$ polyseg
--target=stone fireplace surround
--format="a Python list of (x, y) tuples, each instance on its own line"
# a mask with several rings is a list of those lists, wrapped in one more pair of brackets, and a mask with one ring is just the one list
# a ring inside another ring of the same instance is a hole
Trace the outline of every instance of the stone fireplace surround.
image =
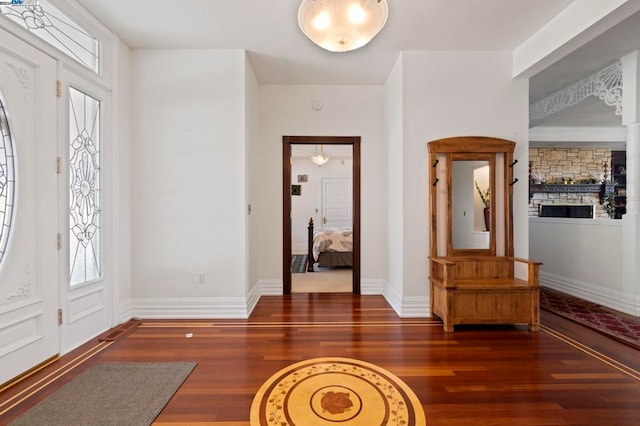
[[(537, 173), (549, 184), (562, 183), (564, 179), (571, 179), (575, 182), (585, 181), (603, 173), (606, 165), (607, 179), (610, 179), (611, 155), (611, 149), (603, 148), (530, 148), (529, 155), (531, 173)], [(538, 217), (540, 204), (567, 205), (595, 205), (594, 218), (609, 218), (605, 209), (600, 203), (600, 192), (573, 192), (555, 192), (551, 193), (533, 192), (529, 204), (529, 216)]]

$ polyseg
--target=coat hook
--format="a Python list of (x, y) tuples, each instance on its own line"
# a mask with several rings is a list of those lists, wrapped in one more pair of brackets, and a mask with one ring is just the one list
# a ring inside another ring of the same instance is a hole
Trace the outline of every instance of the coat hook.
[(435, 166), (439, 163), (439, 159), (436, 159), (432, 166), (433, 167), (437, 167)]
[(433, 184), (431, 185), (435, 186), (439, 181), (439, 178), (436, 178)]
[(508, 166), (512, 168), (513, 168), (513, 167), (517, 162), (518, 164), (518, 160), (516, 159)]
[(508, 185), (512, 186), (516, 183), (518, 182), (518, 178), (516, 178)]

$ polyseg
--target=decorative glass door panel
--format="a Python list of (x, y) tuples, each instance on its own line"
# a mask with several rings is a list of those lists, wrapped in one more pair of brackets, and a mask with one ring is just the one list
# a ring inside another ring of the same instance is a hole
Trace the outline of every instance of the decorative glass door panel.
[(69, 115), (70, 119), (69, 128), (69, 218), (70, 286), (75, 286), (96, 280), (101, 277), (100, 222), (100, 102), (87, 94), (73, 88), (69, 88)]

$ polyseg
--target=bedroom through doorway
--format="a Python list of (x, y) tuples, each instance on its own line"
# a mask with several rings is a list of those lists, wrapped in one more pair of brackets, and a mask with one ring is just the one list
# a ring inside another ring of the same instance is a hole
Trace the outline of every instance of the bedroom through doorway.
[(301, 293), (346, 292), (360, 294), (360, 137), (283, 136), (283, 294)]

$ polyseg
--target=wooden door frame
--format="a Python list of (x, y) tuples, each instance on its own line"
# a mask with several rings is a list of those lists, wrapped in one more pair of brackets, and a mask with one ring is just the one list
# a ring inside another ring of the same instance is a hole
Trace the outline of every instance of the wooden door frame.
[(353, 166), (352, 170), (353, 190), (353, 251), (352, 290), (354, 294), (360, 294), (360, 197), (360, 166), (361, 162), (360, 153), (360, 144), (361, 138), (357, 136), (283, 136), (283, 154), (282, 158), (283, 172), (282, 188), (283, 202), (283, 262), (282, 266), (283, 276), (283, 295), (291, 294), (291, 273), (290, 269), (292, 252), (291, 209), (291, 195), (290, 191), (291, 179), (291, 144), (302, 145), (348, 145), (352, 146)]

